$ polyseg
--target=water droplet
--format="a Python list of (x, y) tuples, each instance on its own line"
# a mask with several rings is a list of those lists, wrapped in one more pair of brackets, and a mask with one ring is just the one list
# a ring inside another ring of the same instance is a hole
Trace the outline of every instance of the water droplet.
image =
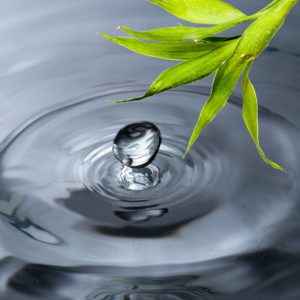
[(120, 175), (120, 179), (122, 186), (129, 190), (138, 191), (140, 191), (148, 189), (157, 185), (160, 181), (159, 169), (155, 166), (154, 165), (150, 165), (143, 168), (132, 168), (125, 166), (123, 167), (121, 172)]
[(116, 158), (125, 165), (129, 167), (136, 168), (140, 168), (150, 164), (156, 155), (158, 151), (161, 141), (161, 137), (159, 129), (153, 123), (149, 122), (141, 122), (128, 125), (121, 129), (117, 134), (113, 142), (113, 152)]

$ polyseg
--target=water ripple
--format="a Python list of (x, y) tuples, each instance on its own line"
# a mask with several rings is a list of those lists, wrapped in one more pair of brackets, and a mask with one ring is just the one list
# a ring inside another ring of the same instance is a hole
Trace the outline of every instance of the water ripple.
[[(126, 98), (128, 94), (138, 94), (143, 87), (137, 89), (128, 83), (123, 89), (111, 87), (105, 91), (102, 86), (98, 94), (51, 111), (26, 124), (5, 145), (0, 158), (1, 165), (2, 199), (1, 214), (8, 219), (4, 227), (6, 234), (16, 229), (26, 234), (19, 236), (23, 244), (30, 247), (34, 240), (53, 244), (54, 238), (58, 241), (56, 248), (42, 248), (42, 244), (35, 244), (36, 252), (45, 253), (41, 256), (14, 249), (9, 238), (3, 245), (16, 256), (31, 262), (47, 264), (60, 263), (65, 266), (88, 265), (124, 265), (143, 266), (199, 262), (234, 255), (241, 255), (271, 246), (275, 237), (281, 234), (281, 224), (289, 218), (298, 203), (298, 186), (295, 181), (300, 171), (295, 157), (299, 149), (298, 130), (282, 118), (267, 110), (261, 110), (262, 139), (267, 146), (266, 151), (273, 159), (288, 167), (291, 172), (285, 173), (275, 171), (261, 162), (241, 122), (239, 101), (230, 103), (214, 124), (210, 125), (185, 159), (181, 158), (196, 118), (198, 109), (206, 100), (207, 92), (195, 93), (193, 89), (178, 90), (134, 105), (110, 105), (104, 100), (114, 98)], [(153, 165), (159, 168), (161, 177), (159, 184), (145, 191), (130, 191), (124, 188), (120, 181), (122, 165), (112, 154), (112, 141), (116, 133), (123, 125), (142, 120), (151, 121), (161, 129), (162, 143)], [(14, 209), (14, 200), (17, 196), (20, 200)], [(9, 225), (19, 219), (13, 229)], [(175, 251), (168, 253), (171, 246)]]

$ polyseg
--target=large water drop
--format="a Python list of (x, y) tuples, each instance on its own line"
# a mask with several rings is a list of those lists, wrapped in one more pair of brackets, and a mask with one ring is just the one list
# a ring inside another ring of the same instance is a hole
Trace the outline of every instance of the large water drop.
[(113, 142), (113, 152), (116, 158), (121, 162), (128, 167), (135, 168), (140, 168), (145, 166), (151, 163), (158, 151), (161, 141), (161, 137), (159, 129), (153, 123), (149, 122), (141, 122), (128, 125), (122, 128), (117, 134)]
[(136, 191), (140, 191), (148, 189), (155, 186), (160, 182), (159, 169), (155, 166), (150, 164), (158, 152), (161, 141), (161, 137), (159, 129), (153, 123), (147, 122), (136, 123), (130, 124), (120, 129), (115, 138), (113, 144), (113, 152), (116, 158), (124, 165), (120, 174), (120, 181), (122, 186), (126, 189)]

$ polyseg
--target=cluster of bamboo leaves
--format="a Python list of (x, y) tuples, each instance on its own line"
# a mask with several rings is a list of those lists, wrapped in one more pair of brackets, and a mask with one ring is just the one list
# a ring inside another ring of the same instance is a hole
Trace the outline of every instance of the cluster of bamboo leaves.
[[(210, 24), (214, 26), (205, 27), (180, 25), (171, 27), (160, 28), (144, 31), (138, 31), (122, 26), (117, 27), (130, 36), (113, 37), (102, 33), (101, 36), (130, 50), (141, 54), (163, 59), (182, 61), (178, 64), (162, 72), (153, 82), (145, 94), (141, 97), (118, 101), (117, 103), (141, 100), (170, 89), (197, 81), (215, 72), (210, 96), (200, 112), (199, 118), (194, 128), (184, 156), (187, 154), (205, 127), (215, 118), (218, 113), (226, 104), (235, 87), (241, 78), (243, 98), (242, 114), (246, 126), (255, 144), (259, 154), (266, 163), (276, 169), (283, 170), (282, 167), (267, 158), (259, 144), (258, 111), (258, 105), (255, 90), (249, 78), (249, 72), (254, 60), (262, 53), (283, 23), (287, 15), (298, 0), (275, 0), (258, 12), (249, 16), (229, 4), (220, 0), (149, 0), (177, 17), (186, 21), (198, 24)], [(216, 35), (235, 26), (247, 22), (251, 23), (240, 36), (232, 37), (221, 37)]]

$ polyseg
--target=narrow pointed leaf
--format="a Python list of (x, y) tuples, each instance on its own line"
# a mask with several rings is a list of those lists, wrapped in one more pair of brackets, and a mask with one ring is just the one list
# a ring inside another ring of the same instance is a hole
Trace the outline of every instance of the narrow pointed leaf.
[(146, 40), (161, 41), (174, 41), (197, 40), (202, 40), (208, 37), (210, 37), (233, 27), (244, 22), (250, 21), (254, 17), (250, 16), (241, 18), (219, 25), (208, 27), (194, 27), (181, 25), (177, 26), (161, 28), (144, 31), (136, 31), (130, 28), (123, 26), (119, 26), (118, 29), (120, 29), (132, 36), (142, 39)]
[(226, 63), (221, 66), (217, 72), (214, 81), (211, 95), (201, 111), (198, 121), (194, 129), (184, 156), (185, 156), (201, 133), (204, 128), (215, 118), (217, 114), (225, 105), (228, 99), (240, 77), (246, 67), (246, 65), (262, 52), (275, 34), (282, 25), (284, 21), (286, 14), (295, 4), (297, 0), (289, 1), (278, 2), (270, 8), (270, 13), (267, 14), (253, 22), (245, 31), (240, 40), (236, 48), (234, 53)]
[(221, 109), (225, 106), (241, 75), (245, 68), (245, 63), (241, 63), (234, 55), (233, 59), (230, 59), (225, 63), (218, 69), (214, 79), (211, 95), (203, 107), (195, 127), (190, 138), (187, 148), (184, 155), (185, 156), (191, 148), (201, 133), (204, 128), (213, 120)]
[(249, 63), (245, 71), (242, 82), (243, 98), (243, 109), (242, 111), (245, 124), (255, 144), (259, 154), (264, 162), (268, 164), (274, 168), (283, 171), (285, 170), (277, 164), (267, 158), (261, 147), (259, 143), (259, 137), (258, 114), (258, 106), (256, 93), (254, 88), (249, 78), (249, 72), (251, 67), (251, 63)]
[(209, 75), (215, 71), (229, 56), (231, 56), (238, 42), (238, 39), (231, 41), (226, 45), (217, 49), (212, 51), (204, 56), (186, 61), (166, 70), (159, 75), (154, 81), (146, 93), (146, 94), (140, 97), (126, 100), (116, 101), (114, 103), (128, 102), (140, 100), (154, 95), (173, 88), (196, 81), (205, 77)]
[(220, 0), (151, 0), (149, 1), (161, 7), (170, 13), (177, 17), (190, 22), (202, 24), (219, 24), (234, 20), (245, 16), (241, 11), (227, 3)]
[(225, 45), (227, 43), (231, 42), (231, 40), (218, 39), (201, 43), (179, 41), (181, 42), (169, 42), (151, 43), (142, 41), (134, 38), (128, 37), (112, 37), (105, 34), (100, 34), (101, 36), (126, 48), (137, 53), (158, 58), (173, 60), (187, 60), (205, 55), (211, 51)]

